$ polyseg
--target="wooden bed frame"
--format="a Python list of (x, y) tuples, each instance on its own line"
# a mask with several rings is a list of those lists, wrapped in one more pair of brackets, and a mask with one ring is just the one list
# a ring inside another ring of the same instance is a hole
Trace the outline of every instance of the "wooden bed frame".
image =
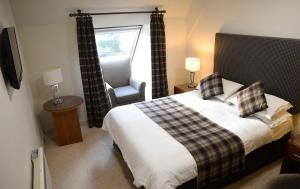
[[(300, 40), (296, 39), (287, 39), (279, 38), (241, 35), (217, 33), (215, 40), (214, 72), (218, 72), (222, 77), (243, 84), (247, 86), (259, 80), (263, 82), (267, 93), (275, 95), (289, 101), (294, 107), (291, 111), (292, 114), (299, 113), (300, 107)], [(220, 188), (249, 174), (278, 159), (284, 155), (284, 148), (290, 136), (290, 132), (280, 139), (269, 144), (263, 146), (246, 155), (246, 167), (243, 171), (236, 173), (216, 182), (203, 187), (204, 188)], [(196, 179), (194, 179), (178, 187), (180, 189), (185, 189), (196, 188)]]

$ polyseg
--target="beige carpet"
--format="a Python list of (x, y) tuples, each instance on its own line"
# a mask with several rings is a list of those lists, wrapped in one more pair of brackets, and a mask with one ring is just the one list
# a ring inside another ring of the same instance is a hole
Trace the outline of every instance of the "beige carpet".
[[(84, 128), (82, 129), (83, 137), (83, 142), (60, 147), (56, 145), (56, 144), (51, 137), (46, 137), (45, 146), (46, 155), (52, 178), (53, 189), (136, 189), (136, 187), (132, 184), (133, 180), (130, 172), (123, 160), (118, 151), (114, 149), (112, 140), (107, 132), (106, 132), (101, 129), (93, 128), (92, 129)], [(240, 188), (245, 189), (274, 188), (272, 184), (278, 176), (280, 168), (281, 161), (278, 161), (248, 176), (241, 180), (226, 187), (228, 189)], [(296, 180), (300, 181), (299, 175), (293, 176), (293, 181)], [(296, 186), (300, 188), (300, 183)]]

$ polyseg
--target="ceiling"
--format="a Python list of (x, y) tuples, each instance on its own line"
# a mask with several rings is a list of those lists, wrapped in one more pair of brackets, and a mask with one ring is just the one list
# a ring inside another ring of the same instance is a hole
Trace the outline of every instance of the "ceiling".
[(179, 18), (186, 17), (187, 15), (193, 0), (25, 0), (10, 0), (15, 17), (19, 25), (31, 25), (47, 23), (47, 24), (56, 23), (68, 19), (68, 14), (75, 11), (80, 8), (84, 11), (93, 12), (130, 11), (145, 10), (152, 10), (156, 6), (167, 11), (166, 17)]

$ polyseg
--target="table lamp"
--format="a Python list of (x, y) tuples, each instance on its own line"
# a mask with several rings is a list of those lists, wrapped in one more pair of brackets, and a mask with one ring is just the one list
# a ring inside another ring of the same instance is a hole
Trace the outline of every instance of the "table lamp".
[(59, 82), (60, 84), (63, 80), (61, 68), (57, 67), (54, 67), (49, 69), (43, 73), (43, 80), (45, 85), (50, 86), (52, 87), (53, 93), (53, 104), (56, 105), (61, 104), (63, 103), (63, 99), (59, 96)]
[(189, 57), (185, 59), (185, 69), (190, 72), (190, 83), (188, 85), (189, 88), (195, 88), (196, 86), (195, 82), (194, 84), (195, 72), (199, 70), (200, 70), (200, 59), (198, 58)]

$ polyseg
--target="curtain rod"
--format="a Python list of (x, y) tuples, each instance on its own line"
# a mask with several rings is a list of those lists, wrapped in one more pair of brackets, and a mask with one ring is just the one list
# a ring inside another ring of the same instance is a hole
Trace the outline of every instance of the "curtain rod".
[(130, 25), (126, 26), (127, 25), (123, 26), (119, 26), (107, 27), (93, 28), (96, 30), (106, 29), (110, 29), (125, 28), (132, 28), (137, 27), (141, 27), (144, 25)]
[(70, 13), (69, 16), (72, 17), (80, 16), (97, 15), (105, 15), (122, 14), (137, 14), (154, 13), (159, 13), (161, 14), (166, 13), (166, 10), (159, 10), (156, 6), (155, 10), (151, 11), (139, 11), (123, 12), (112, 12), (96, 13), (82, 13), (80, 9), (77, 10), (77, 13)]

